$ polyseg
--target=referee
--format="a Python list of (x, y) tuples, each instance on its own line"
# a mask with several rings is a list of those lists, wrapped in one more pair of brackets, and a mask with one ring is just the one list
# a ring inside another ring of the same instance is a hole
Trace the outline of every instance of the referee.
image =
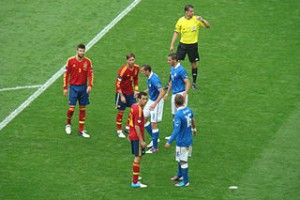
[(198, 51), (198, 39), (199, 31), (200, 27), (203, 27), (210, 28), (210, 24), (200, 16), (194, 16), (194, 7), (192, 5), (188, 5), (184, 6), (185, 16), (181, 17), (177, 22), (175, 28), (170, 47), (170, 51), (173, 52), (174, 50), (174, 43), (177, 39), (180, 32), (181, 37), (177, 50), (178, 60), (184, 60), (187, 53), (192, 67), (192, 75), (193, 79), (192, 88), (196, 90), (197, 68), (197, 63), (200, 59)]

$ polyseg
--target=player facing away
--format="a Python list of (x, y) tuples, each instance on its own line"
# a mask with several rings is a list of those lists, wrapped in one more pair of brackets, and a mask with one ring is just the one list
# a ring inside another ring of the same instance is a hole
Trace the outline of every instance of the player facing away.
[[(135, 64), (135, 55), (132, 53), (128, 53), (126, 56), (126, 64), (122, 66), (121, 67), (118, 72), (116, 82), (115, 106), (118, 111), (116, 117), (117, 134), (119, 138), (126, 138), (126, 137), (122, 131), (122, 125), (123, 115), (126, 107), (131, 107), (132, 104), (136, 103), (136, 97), (138, 93), (138, 80), (139, 66)], [(129, 129), (128, 120), (126, 126), (126, 131), (130, 130)]]
[[(170, 53), (168, 56), (167, 61), (168, 63), (171, 67), (170, 72), (170, 76), (171, 80), (170, 80), (168, 89), (164, 97), (165, 101), (168, 97), (168, 95), (171, 89), (172, 89), (171, 108), (173, 118), (177, 110), (175, 103), (175, 98), (176, 94), (181, 94), (184, 98), (185, 102), (184, 102), (186, 106), (188, 103), (188, 92), (190, 88), (190, 81), (189, 81), (187, 73), (185, 69), (179, 62), (178, 57), (176, 53)], [(168, 136), (164, 138), (169, 140), (170, 136), (169, 136)]]
[[(79, 133), (82, 137), (89, 138), (90, 136), (84, 129), (85, 122), (86, 116), (86, 107), (89, 103), (89, 93), (92, 91), (94, 75), (93, 74), (93, 69), (91, 60), (85, 56), (85, 45), (80, 43), (77, 47), (77, 51), (76, 55), (68, 59), (66, 65), (66, 70), (64, 74), (64, 78), (63, 93), (66, 97), (69, 93), (69, 108), (67, 112), (67, 120), (65, 130), (67, 134), (71, 134), (71, 120), (76, 106), (77, 100), (79, 104)], [(68, 84), (69, 86), (69, 92), (68, 90)]]
[(174, 33), (171, 41), (170, 50), (172, 53), (174, 50), (174, 44), (177, 39), (179, 34), (181, 35), (180, 41), (177, 48), (177, 52), (179, 60), (184, 60), (186, 55), (187, 54), (192, 67), (192, 71), (193, 83), (192, 85), (193, 89), (196, 89), (197, 69), (197, 63), (200, 59), (199, 53), (198, 50), (198, 40), (200, 29), (200, 27), (204, 27), (209, 28), (211, 27), (209, 23), (204, 19), (200, 16), (194, 16), (194, 7), (191, 5), (186, 5), (184, 8), (185, 14), (186, 15), (178, 19), (177, 24), (176, 22)]
[(143, 112), (143, 108), (145, 105), (147, 101), (147, 94), (144, 92), (140, 92), (137, 96), (137, 103), (133, 104), (131, 107), (129, 117), (129, 123), (130, 127), (129, 132), (129, 139), (131, 143), (132, 154), (134, 155), (134, 159), (132, 169), (133, 169), (133, 173), (131, 187), (136, 188), (144, 188), (148, 186), (142, 183), (138, 181), (140, 172), (140, 165), (142, 157), (145, 153), (145, 148), (146, 146), (144, 132), (144, 126), (145, 120)]
[[(147, 88), (144, 92), (148, 93), (149, 98), (147, 103), (144, 109), (144, 115), (146, 119), (145, 127), (150, 136), (151, 136), (152, 140), (151, 143), (146, 147), (153, 147), (146, 152), (147, 153), (154, 153), (158, 151), (158, 142), (159, 134), (158, 123), (162, 121), (163, 112), (164, 100), (163, 98), (165, 93), (161, 83), (160, 79), (157, 74), (153, 73), (153, 72), (150, 65), (146, 64), (141, 66), (141, 73), (145, 76), (147, 77)], [(146, 120), (150, 117), (150, 122)]]
[(171, 178), (171, 181), (181, 181), (175, 184), (176, 187), (189, 186), (190, 182), (189, 183), (188, 168), (188, 158), (191, 157), (192, 149), (193, 137), (196, 133), (196, 126), (193, 112), (189, 107), (184, 106), (184, 97), (178, 93), (175, 97), (175, 103), (178, 110), (175, 115), (174, 120), (174, 126), (172, 134), (168, 141), (165, 145), (166, 148), (169, 148), (172, 142), (176, 139), (176, 160), (178, 163), (178, 171), (176, 176)]

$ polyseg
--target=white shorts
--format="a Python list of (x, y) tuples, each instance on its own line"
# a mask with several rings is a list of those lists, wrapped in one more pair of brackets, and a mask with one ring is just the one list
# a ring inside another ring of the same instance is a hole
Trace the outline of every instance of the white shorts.
[[(172, 95), (171, 104), (171, 110), (173, 115), (175, 115), (175, 114), (177, 110), (176, 106), (175, 105), (175, 98), (176, 94), (174, 94)], [(187, 106), (188, 104), (188, 95), (187, 93), (184, 105)], [(176, 93), (179, 94), (183, 95), (183, 93), (185, 92), (179, 92), (181, 93)]]
[(176, 154), (175, 158), (177, 162), (183, 161), (184, 162), (188, 162), (188, 158), (190, 158), (192, 154), (192, 146), (186, 147), (182, 147), (176, 146)]
[(162, 121), (163, 112), (164, 100), (165, 99), (161, 99), (159, 103), (158, 103), (154, 109), (155, 110), (150, 111), (150, 106), (156, 101), (153, 101), (149, 99), (147, 103), (144, 108), (143, 112), (145, 117), (149, 118), (150, 116), (150, 122), (155, 122), (157, 123)]

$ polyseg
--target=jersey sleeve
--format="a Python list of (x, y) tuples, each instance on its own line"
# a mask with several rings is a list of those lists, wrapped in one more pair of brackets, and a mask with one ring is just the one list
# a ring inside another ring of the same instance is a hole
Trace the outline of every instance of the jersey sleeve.
[(186, 71), (182, 66), (182, 70), (180, 72), (180, 76), (182, 80), (187, 79), (188, 79), (188, 76)]
[(175, 26), (175, 27), (174, 31), (178, 33), (181, 33), (181, 17), (177, 22)]
[(135, 106), (137, 107), (134, 107), (134, 124), (139, 126), (143, 125), (143, 121), (142, 116), (143, 112), (142, 108), (138, 107), (140, 106)]

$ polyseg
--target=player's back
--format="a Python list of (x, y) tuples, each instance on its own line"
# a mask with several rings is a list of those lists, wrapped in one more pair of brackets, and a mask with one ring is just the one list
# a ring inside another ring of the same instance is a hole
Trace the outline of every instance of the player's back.
[(175, 115), (175, 127), (176, 125), (176, 121), (180, 120), (180, 130), (178, 136), (177, 134), (176, 142), (177, 146), (182, 146), (187, 147), (191, 145), (192, 145), (192, 129), (191, 131), (192, 125), (191, 127), (192, 122), (193, 114), (192, 110), (188, 107), (182, 107), (178, 109)]

